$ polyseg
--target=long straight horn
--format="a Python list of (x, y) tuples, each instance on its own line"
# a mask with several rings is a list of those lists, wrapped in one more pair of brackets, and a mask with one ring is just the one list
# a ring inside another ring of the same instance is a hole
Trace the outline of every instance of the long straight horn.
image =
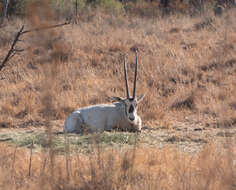
[(126, 56), (124, 54), (124, 75), (126, 87), (126, 93), (128, 100), (130, 98), (129, 93), (129, 88), (127, 74), (126, 60)]
[(138, 54), (137, 49), (135, 52), (136, 58), (135, 73), (134, 79), (133, 94), (133, 99), (135, 99), (136, 95), (136, 83), (137, 79), (138, 65)]

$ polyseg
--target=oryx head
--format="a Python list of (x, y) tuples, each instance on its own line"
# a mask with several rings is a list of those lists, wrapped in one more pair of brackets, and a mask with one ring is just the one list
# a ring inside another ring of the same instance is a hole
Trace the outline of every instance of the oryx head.
[(126, 56), (124, 54), (124, 75), (126, 90), (126, 95), (127, 97), (123, 99), (124, 98), (117, 97), (113, 97), (113, 100), (121, 102), (124, 106), (125, 115), (127, 119), (130, 123), (136, 124), (137, 122), (137, 117), (138, 117), (137, 113), (138, 103), (143, 99), (144, 95), (142, 95), (137, 98), (136, 95), (136, 86), (138, 67), (138, 55), (137, 50), (135, 51), (136, 57), (135, 73), (134, 77), (133, 94), (132, 98), (131, 96), (130, 98), (129, 92), (129, 88), (127, 74), (126, 60)]

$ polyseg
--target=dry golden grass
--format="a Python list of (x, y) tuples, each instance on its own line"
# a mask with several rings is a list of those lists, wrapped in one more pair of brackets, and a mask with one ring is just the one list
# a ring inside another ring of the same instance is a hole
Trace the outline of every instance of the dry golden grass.
[(73, 154), (61, 155), (55, 155), (52, 150), (48, 152), (40, 153), (35, 152), (31, 154), (27, 150), (19, 148), (13, 148), (1, 143), (0, 166), (1, 171), (0, 182), (1, 189), (90, 189), (179, 189), (212, 189), (216, 190), (225, 189), (235, 189), (236, 185), (235, 180), (236, 170), (235, 149), (229, 142), (221, 144), (211, 144), (206, 146), (202, 151), (197, 154), (193, 155), (182, 153), (167, 147), (161, 150), (137, 147), (123, 152), (112, 150), (104, 152), (97, 147), (92, 154), (86, 155)]
[[(46, 89), (51, 89), (46, 96), (52, 99), (51, 104), (53, 110), (52, 119), (58, 119), (63, 120), (70, 111), (78, 107), (98, 103), (109, 102), (109, 97), (116, 95), (124, 96), (124, 90), (122, 64), (120, 53), (124, 52), (128, 54), (128, 67), (131, 77), (134, 64), (134, 56), (131, 49), (138, 46), (140, 60), (138, 86), (138, 94), (146, 93), (146, 97), (140, 109), (141, 114), (145, 123), (165, 120), (169, 121), (183, 118), (187, 115), (197, 116), (220, 121), (224, 118), (235, 125), (235, 72), (236, 67), (235, 48), (235, 12), (230, 12), (221, 18), (212, 17), (208, 23), (209, 17), (194, 18), (184, 17), (178, 18), (174, 16), (159, 20), (134, 17), (128, 18), (121, 16), (115, 18), (97, 11), (96, 17), (92, 17), (90, 22), (81, 22), (77, 25), (66, 26), (62, 28), (28, 35), (24, 37), (25, 43), (18, 43), (26, 49), (21, 56), (14, 57), (1, 74), (1, 120), (17, 125), (18, 119), (44, 119), (43, 97)], [(1, 32), (1, 36), (10, 35), (12, 39), (14, 33), (22, 22), (27, 24), (27, 28), (44, 25), (46, 23), (39, 23), (39, 19), (31, 19), (30, 24), (28, 21), (12, 20)], [(4, 45), (1, 49), (1, 59), (6, 53), (10, 38), (0, 41)], [(211, 125), (213, 121), (206, 121)]]
[[(50, 135), (53, 120), (58, 120), (61, 126), (58, 130), (62, 130), (63, 121), (68, 113), (79, 107), (99, 103), (109, 102), (111, 96), (125, 96), (121, 55), (124, 51), (128, 56), (128, 70), (131, 77), (133, 73), (134, 61), (133, 48), (138, 48), (140, 61), (137, 88), (138, 94), (145, 93), (146, 97), (140, 106), (139, 111), (145, 125), (153, 128), (166, 127), (173, 131), (177, 122), (181, 122), (184, 127), (189, 127), (189, 121), (199, 123), (202, 128), (231, 128), (236, 126), (236, 86), (236, 52), (236, 12), (233, 10), (226, 13), (221, 17), (215, 17), (208, 13), (202, 17), (194, 18), (176, 15), (163, 18), (155, 17), (136, 17), (121, 15), (106, 14), (97, 9), (89, 13), (77, 24), (23, 36), (24, 42), (19, 42), (18, 46), (26, 49), (22, 54), (13, 58), (0, 74), (0, 128), (9, 128), (9, 130), (23, 126), (27, 128), (39, 122), (44, 123), (47, 130)], [(160, 150), (138, 146), (128, 150), (113, 150), (105, 152), (98, 146), (93, 154), (72, 154), (58, 155), (54, 152), (53, 147), (42, 152), (35, 152), (31, 155), (30, 150), (15, 148), (0, 143), (0, 189), (182, 189), (236, 189), (235, 178), (236, 167), (235, 142), (228, 142), (221, 144), (215, 143), (206, 145), (204, 149), (194, 155), (177, 151), (167, 146)], [(11, 19), (0, 31), (0, 61), (5, 56), (15, 33), (23, 23), (29, 28), (44, 26), (50, 23), (54, 23), (55, 16), (45, 3), (44, 7), (47, 14), (37, 15), (42, 9), (35, 8), (29, 19)]]

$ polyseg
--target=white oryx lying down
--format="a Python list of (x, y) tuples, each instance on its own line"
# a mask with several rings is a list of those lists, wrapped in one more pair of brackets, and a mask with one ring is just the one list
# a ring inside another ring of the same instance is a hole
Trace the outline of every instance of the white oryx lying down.
[(70, 114), (66, 119), (64, 126), (64, 132), (71, 133), (81, 133), (85, 131), (92, 132), (97, 132), (107, 130), (109, 131), (116, 128), (121, 130), (130, 131), (141, 131), (142, 126), (142, 122), (141, 118), (137, 114), (137, 106), (139, 102), (143, 99), (144, 95), (142, 95), (136, 98), (136, 86), (138, 63), (138, 56), (136, 50), (136, 59), (135, 74), (133, 91), (133, 95), (132, 99), (129, 95), (129, 88), (128, 84), (126, 64), (126, 59), (124, 55), (124, 75), (126, 87), (126, 91), (127, 97), (123, 99), (119, 97), (113, 97), (113, 100), (117, 102), (110, 104), (100, 104), (82, 108), (79, 109)]

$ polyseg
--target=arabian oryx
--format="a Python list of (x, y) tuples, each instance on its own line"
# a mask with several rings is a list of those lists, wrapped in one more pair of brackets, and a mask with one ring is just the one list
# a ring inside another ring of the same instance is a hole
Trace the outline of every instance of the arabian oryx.
[(137, 114), (137, 106), (139, 102), (143, 99), (144, 95), (142, 95), (136, 98), (136, 83), (137, 79), (138, 59), (137, 50), (136, 53), (136, 61), (134, 81), (133, 92), (133, 97), (130, 97), (129, 93), (129, 89), (127, 75), (126, 61), (126, 57), (124, 55), (124, 76), (126, 88), (126, 93), (127, 97), (123, 99), (119, 97), (113, 97), (113, 102), (115, 103), (109, 104), (100, 104), (82, 108), (79, 109), (70, 114), (67, 118), (64, 125), (64, 132), (73, 133), (81, 133), (85, 131), (92, 132), (97, 132), (106, 130), (109, 131), (113, 129), (117, 129), (129, 131), (141, 131), (142, 123), (141, 118)]

